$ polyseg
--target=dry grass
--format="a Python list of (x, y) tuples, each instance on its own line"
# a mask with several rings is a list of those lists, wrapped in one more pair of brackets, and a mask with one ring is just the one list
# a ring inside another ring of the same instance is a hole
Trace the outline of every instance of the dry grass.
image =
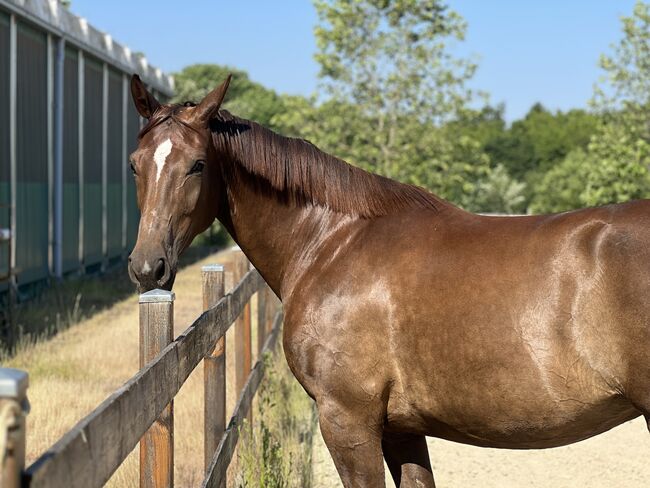
[[(6, 362), (6, 366), (27, 370), (30, 375), (29, 397), (33, 409), (28, 417), (27, 462), (31, 463), (46, 449), (138, 370), (138, 315), (137, 296), (133, 294), (89, 318), (80, 322), (46, 341), (22, 345), (18, 353)], [(175, 476), (176, 486), (183, 487), (197, 486), (203, 478), (203, 368), (201, 363), (181, 389), (174, 402)], [(176, 334), (181, 332), (201, 313), (201, 278), (200, 267), (205, 264), (226, 263), (230, 261), (230, 252), (210, 256), (179, 271), (174, 289), (176, 296), (174, 317)], [(138, 487), (138, 448), (136, 448), (109, 481), (108, 486), (121, 487)], [(234, 385), (234, 354), (228, 354), (232, 350), (233, 332), (232, 327), (226, 336), (227, 346), (228, 387), (227, 404), (231, 413), (236, 399), (231, 385)], [(256, 344), (255, 327), (253, 323), (253, 350)], [(254, 301), (252, 315), (256, 317)]]
[(265, 358), (267, 368), (264, 381), (255, 399), (253, 425), (244, 429), (238, 459), (241, 467), (235, 479), (236, 486), (242, 488), (312, 488), (312, 440), (316, 424), (316, 411), (314, 402), (308, 397), (290, 371), (279, 345), (274, 354), (268, 354)]

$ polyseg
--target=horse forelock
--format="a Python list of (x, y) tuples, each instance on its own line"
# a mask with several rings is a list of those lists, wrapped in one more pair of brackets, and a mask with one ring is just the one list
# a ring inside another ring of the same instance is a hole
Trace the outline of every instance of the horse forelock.
[(193, 102), (185, 101), (187, 102), (182, 103), (162, 105), (158, 108), (141, 129), (138, 134), (138, 140), (140, 140), (149, 132), (167, 120), (171, 120), (198, 133), (200, 131), (179, 117), (180, 114), (184, 109), (193, 107), (197, 105)]

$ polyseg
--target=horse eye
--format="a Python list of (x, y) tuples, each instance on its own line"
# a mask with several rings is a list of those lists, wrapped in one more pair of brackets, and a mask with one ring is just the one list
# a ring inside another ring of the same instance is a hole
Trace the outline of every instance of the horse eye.
[(129, 163), (130, 167), (131, 170), (134, 175), (137, 175), (137, 173), (134, 165), (133, 162), (131, 162)]
[(197, 160), (192, 167), (189, 172), (188, 175), (201, 173), (203, 170), (205, 165), (205, 161), (201, 160)]

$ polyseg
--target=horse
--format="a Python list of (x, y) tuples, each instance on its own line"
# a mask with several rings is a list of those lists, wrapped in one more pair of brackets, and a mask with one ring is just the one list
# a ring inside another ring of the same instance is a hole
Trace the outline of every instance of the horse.
[(435, 487), (425, 435), (478, 446), (517, 449), (535, 449), (566, 445), (598, 434), (643, 414), (650, 421), (650, 201), (644, 200), (542, 216), (495, 217), (469, 213), (423, 189), (366, 172), (322, 151), (305, 140), (285, 137), (221, 109), (230, 76), (197, 104), (160, 104), (135, 75), (130, 86), (137, 112), (147, 120), (131, 158), (141, 216), (137, 242), (127, 264), (132, 280), (143, 290), (173, 287), (178, 257), (196, 236), (218, 219), (284, 304), (283, 345), (289, 368), (317, 405), (320, 430), (345, 487), (383, 487), (385, 460), (397, 487)]

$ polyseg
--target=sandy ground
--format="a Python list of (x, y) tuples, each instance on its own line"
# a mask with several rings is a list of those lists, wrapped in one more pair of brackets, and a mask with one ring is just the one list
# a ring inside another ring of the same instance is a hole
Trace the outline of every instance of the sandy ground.
[[(48, 340), (26, 348), (8, 362), (5, 366), (23, 369), (30, 373), (30, 385), (28, 393), (32, 408), (27, 424), (27, 461), (28, 465), (138, 370), (138, 314), (137, 295), (133, 295)], [(203, 476), (203, 368), (200, 363), (183, 386), (174, 401), (175, 477), (177, 487), (199, 486)], [(210, 256), (179, 271), (174, 288), (176, 298), (174, 306), (175, 334), (182, 332), (202, 311), (200, 267), (205, 264), (224, 264), (230, 261), (230, 252)], [(123, 488), (138, 487), (138, 446), (109, 481), (108, 486)], [(234, 354), (227, 351), (228, 375), (227, 404), (231, 413), (234, 406)], [(227, 333), (227, 344), (233, 344), (233, 327)]]
[[(600, 435), (572, 445), (554, 449), (523, 451), (479, 448), (431, 438), (428, 443), (437, 488), (498, 488), (509, 487), (556, 488), (638, 488), (650, 486), (650, 435), (641, 417)], [(322, 438), (319, 432), (314, 438), (313, 470), (315, 488), (342, 486)], [(387, 487), (394, 487), (392, 480), (387, 475)]]

